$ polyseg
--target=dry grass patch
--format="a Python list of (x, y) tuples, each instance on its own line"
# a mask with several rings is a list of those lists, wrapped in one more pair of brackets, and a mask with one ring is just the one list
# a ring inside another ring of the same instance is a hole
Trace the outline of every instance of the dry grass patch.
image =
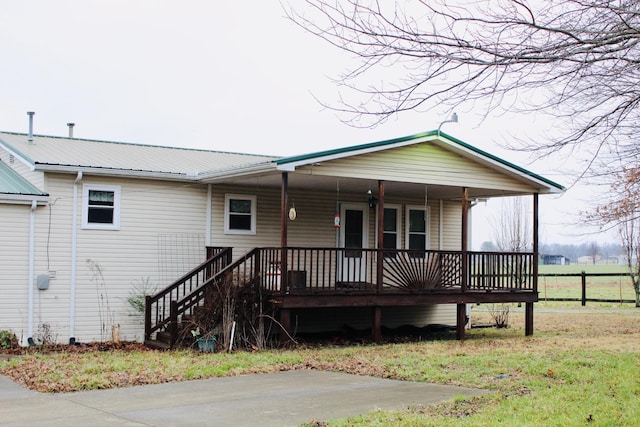
[[(495, 392), (475, 399), (459, 399), (436, 406), (410, 408), (394, 412), (377, 412), (360, 417), (330, 422), (329, 425), (496, 425), (578, 425), (595, 419), (597, 425), (640, 425), (640, 386), (635, 378), (640, 366), (640, 310), (622, 310), (615, 313), (604, 311), (596, 313), (575, 312), (561, 313), (535, 312), (535, 336), (524, 337), (524, 313), (513, 311), (510, 316), (510, 327), (505, 329), (482, 328), (469, 331), (465, 340), (445, 339), (382, 345), (322, 346), (273, 351), (203, 354), (190, 351), (96, 351), (85, 353), (32, 354), (0, 363), (0, 372), (36, 390), (60, 392), (225, 376), (293, 369), (319, 369), (405, 380), (452, 384), (489, 389)], [(490, 323), (489, 313), (474, 312), (471, 318), (479, 323)]]

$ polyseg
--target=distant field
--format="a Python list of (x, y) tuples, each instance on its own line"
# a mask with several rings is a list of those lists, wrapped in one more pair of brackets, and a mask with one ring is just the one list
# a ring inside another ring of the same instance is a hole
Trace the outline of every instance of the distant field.
[[(634, 300), (635, 296), (629, 277), (615, 276), (589, 277), (588, 274), (611, 274), (628, 273), (627, 267), (623, 265), (607, 264), (583, 264), (577, 265), (539, 265), (539, 274), (579, 274), (584, 271), (587, 275), (586, 282), (586, 299), (603, 299), (612, 300), (611, 304), (619, 304), (625, 300)], [(579, 300), (581, 296), (581, 277), (541, 276), (538, 281), (539, 295), (541, 299), (550, 298), (573, 298)], [(577, 300), (576, 302), (566, 304), (581, 304)]]

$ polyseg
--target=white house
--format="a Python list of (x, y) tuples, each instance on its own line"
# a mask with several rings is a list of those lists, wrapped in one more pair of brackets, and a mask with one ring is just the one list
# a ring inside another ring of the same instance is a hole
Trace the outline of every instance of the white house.
[[(402, 288), (406, 270), (399, 269), (391, 281), (381, 257), (361, 260), (343, 248), (360, 248), (359, 257), (377, 249), (468, 253), (468, 209), (474, 199), (518, 195), (533, 195), (537, 221), (537, 195), (563, 191), (560, 185), (445, 134), (434, 132), (299, 156), (282, 157), (155, 146), (7, 132), (0, 132), (0, 233), (3, 243), (0, 253), (0, 330), (12, 330), (24, 345), (46, 331), (55, 341), (93, 341), (110, 339), (114, 326), (124, 340), (142, 340), (145, 334), (142, 316), (136, 316), (126, 299), (145, 282), (160, 291), (206, 259), (206, 247), (232, 247), (234, 261), (255, 248), (331, 248), (340, 250), (339, 272), (325, 273), (323, 279), (310, 261), (293, 269), (304, 276), (303, 288), (290, 294), (283, 289), (292, 276), (281, 275), (281, 305), (284, 324), (294, 316), (311, 330), (328, 321), (319, 309), (333, 311), (335, 322), (359, 322), (357, 312), (372, 309), (378, 321), (394, 324), (405, 322), (459, 324), (461, 307), (464, 303), (503, 300), (526, 301), (532, 326), (533, 304), (537, 299), (534, 262), (527, 263), (532, 281), (526, 285), (498, 284), (494, 270), (470, 271), (478, 262), (456, 261), (461, 269), (444, 292), (442, 272), (429, 282), (432, 288), (412, 298), (381, 296), (382, 287)], [(347, 282), (362, 284), (361, 295), (320, 295), (320, 285), (336, 287)], [(296, 257), (277, 261), (288, 272)], [(380, 287), (376, 292), (364, 285), (378, 282)], [(336, 277), (346, 271), (354, 272), (348, 279)], [(465, 295), (450, 293), (462, 285)], [(502, 298), (499, 290), (511, 288)]]

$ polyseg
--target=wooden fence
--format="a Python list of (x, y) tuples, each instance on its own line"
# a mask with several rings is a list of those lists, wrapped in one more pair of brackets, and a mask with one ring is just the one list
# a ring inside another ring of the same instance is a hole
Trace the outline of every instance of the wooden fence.
[[(621, 298), (614, 299), (592, 298), (588, 298), (587, 279), (589, 277), (630, 277), (631, 273), (587, 273), (583, 271), (580, 273), (539, 273), (538, 278), (549, 277), (575, 277), (581, 279), (581, 298), (576, 298), (548, 297), (541, 295), (539, 301), (580, 301), (582, 306), (586, 306), (587, 302), (623, 303), (635, 303), (635, 299), (625, 299)], [(543, 287), (539, 282), (539, 290), (541, 294), (544, 294)], [(630, 286), (627, 282), (626, 286)]]

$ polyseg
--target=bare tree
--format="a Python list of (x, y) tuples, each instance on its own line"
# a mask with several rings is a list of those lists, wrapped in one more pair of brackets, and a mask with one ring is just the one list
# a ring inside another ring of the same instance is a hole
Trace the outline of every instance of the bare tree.
[(627, 265), (630, 273), (631, 283), (635, 292), (635, 306), (640, 308), (640, 218), (634, 217), (625, 222), (620, 222), (619, 229), (620, 236), (623, 243)]
[(522, 142), (517, 148), (545, 155), (565, 149), (583, 159), (581, 178), (588, 177), (616, 189), (597, 202), (600, 207), (584, 215), (602, 228), (626, 227), (638, 219), (640, 192), (640, 146), (636, 141), (640, 123), (640, 10), (637, 0), (414, 0), (410, 1), (352, 0), (305, 0), (306, 6), (289, 7), (286, 12), (288, 17), (301, 27), (354, 57), (354, 63), (334, 79), (341, 89), (338, 103), (320, 99), (324, 105), (342, 113), (343, 120), (355, 126), (374, 126), (399, 113), (407, 111), (466, 107), (496, 115), (509, 111), (547, 115), (554, 121), (553, 132), (546, 141)]
[(640, 114), (639, 60), (640, 56), (640, 9), (636, 0), (486, 0), (464, 1), (440, 0), (389, 1), (369, 0), (306, 0), (306, 6), (289, 7), (286, 12), (289, 18), (303, 28), (356, 57), (356, 63), (335, 79), (343, 90), (338, 103), (320, 101), (343, 114), (344, 120), (358, 126), (373, 126), (400, 112), (465, 105), (483, 109), (486, 114), (512, 111), (545, 113), (558, 120), (551, 139), (520, 147), (547, 153), (566, 147), (588, 153), (584, 170), (589, 170), (602, 155), (624, 157), (639, 152), (632, 136), (637, 133)]
[(606, 228), (617, 227), (630, 275), (636, 298), (636, 307), (640, 307), (640, 167), (624, 167), (611, 181), (607, 199), (601, 203), (591, 212), (586, 215), (587, 220)]
[[(528, 214), (529, 206), (525, 199), (521, 197), (510, 197), (502, 200), (502, 204), (497, 214), (491, 219), (493, 236), (498, 249), (503, 252), (524, 252), (531, 247), (532, 236), (530, 219)], [(503, 266), (503, 270), (493, 272), (497, 274), (505, 274), (512, 277), (515, 283), (524, 284), (531, 272), (526, 263), (524, 258), (509, 258)], [(508, 320), (508, 306), (503, 305), (497, 312), (505, 313)], [(498, 319), (492, 312), (492, 317), (498, 326)], [(490, 264), (484, 267), (489, 271), (493, 268)]]
[(531, 222), (529, 216), (529, 204), (521, 197), (510, 197), (502, 200), (502, 205), (497, 214), (491, 218), (493, 235), (496, 245), (500, 251), (507, 252), (523, 252), (531, 247), (532, 239), (532, 233)]
[(594, 241), (590, 242), (588, 248), (589, 256), (590, 256), (592, 260), (592, 264), (595, 265), (597, 260), (597, 257), (600, 253), (600, 249), (598, 243)]

